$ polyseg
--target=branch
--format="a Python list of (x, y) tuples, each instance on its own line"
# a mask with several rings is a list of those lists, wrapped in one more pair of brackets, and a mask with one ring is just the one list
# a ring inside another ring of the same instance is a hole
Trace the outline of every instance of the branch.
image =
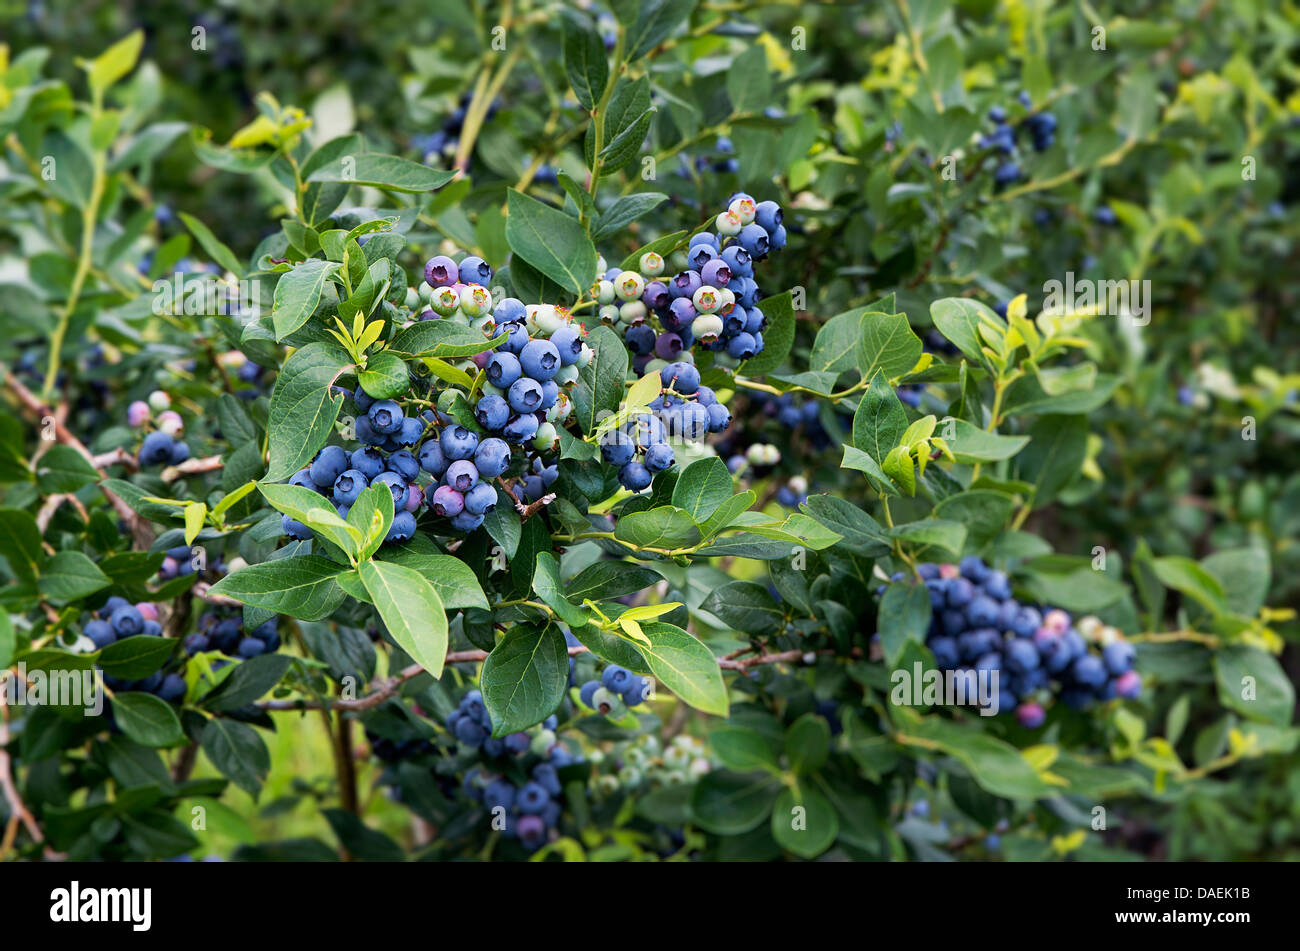
[(4, 848), (0, 850), (0, 858), (12, 843), (16, 828), (14, 823), (21, 822), (33, 840), (39, 843), (44, 841), (43, 833), (36, 821), (26, 807), (14, 783), (10, 757), (7, 751), (7, 746), (10, 741), (9, 717), (5, 690), (0, 689), (0, 787), (8, 803), (12, 818), (10, 828), (4, 836)]
[[(270, 711), (337, 710), (348, 712), (364, 711), (379, 705), (397, 693), (404, 683), (428, 671), (416, 663), (403, 669), (396, 675), (379, 684), (372, 693), (352, 700), (273, 700), (256, 704), (259, 708)], [(778, 663), (812, 662), (816, 655), (834, 653), (830, 650), (816, 651), (792, 650), (773, 654), (765, 654), (742, 660), (719, 658), (718, 663), (721, 669), (743, 671), (753, 666)], [(445, 664), (476, 663), (486, 660), (488, 652), (480, 649), (447, 653)], [(586, 646), (568, 647), (568, 653), (571, 657), (590, 652)]]
[(187, 474), (203, 473), (223, 469), (222, 456), (211, 456), (209, 457), (188, 459), (178, 465), (166, 467), (161, 474), (162, 481), (170, 483)]

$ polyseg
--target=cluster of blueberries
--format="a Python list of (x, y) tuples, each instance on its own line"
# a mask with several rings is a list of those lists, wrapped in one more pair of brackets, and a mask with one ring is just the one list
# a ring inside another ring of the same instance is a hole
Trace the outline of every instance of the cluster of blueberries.
[(517, 732), (500, 739), (492, 738), (491, 720), (478, 689), (467, 692), (446, 721), (446, 727), (461, 744), (479, 750), (490, 760), (517, 760), (531, 754), (541, 758), (528, 772), (529, 781), (517, 785), (495, 768), (475, 767), (467, 772), (462, 787), (466, 797), (491, 811), (501, 809), (506, 817), (504, 835), (518, 840), (528, 851), (534, 851), (546, 842), (552, 830), (557, 827), (563, 809), (562, 790), (558, 770), (582, 760), (556, 739), (557, 718), (553, 715), (545, 720), (535, 734)]
[(201, 615), (196, 632), (187, 636), (183, 642), (183, 650), (189, 656), (208, 651), (217, 651), (228, 656), (249, 659), (265, 653), (273, 653), (279, 649), (281, 642), (278, 632), (277, 619), (273, 618), (246, 633), (241, 616), (237, 614), (225, 616), (217, 612), (209, 611)]
[(664, 365), (659, 371), (661, 393), (648, 404), (653, 413), (642, 414), (608, 430), (599, 438), (603, 461), (617, 469), (619, 482), (630, 491), (639, 492), (649, 487), (654, 475), (675, 465), (675, 454), (669, 442), (670, 437), (699, 442), (707, 433), (724, 431), (731, 423), (731, 415), (711, 388), (701, 385), (699, 372), (691, 362), (679, 361)]
[[(1011, 124), (1006, 108), (995, 106), (989, 110), (988, 116), (994, 127), (993, 133), (981, 137), (979, 143), (982, 148), (993, 149), (1001, 153), (1005, 158), (995, 171), (994, 178), (998, 187), (1009, 185), (1021, 177), (1021, 170), (1017, 161), (1017, 134), (1022, 129), (1029, 134), (1035, 151), (1042, 152), (1054, 145), (1057, 120), (1054, 114), (1046, 111), (1030, 114), (1018, 125)], [(1019, 103), (1027, 109), (1032, 108), (1032, 101), (1027, 92), (1023, 91), (1018, 96)]]
[[(786, 236), (780, 205), (773, 201), (757, 202), (745, 193), (735, 193), (714, 222), (714, 229), (693, 234), (686, 252), (687, 268), (666, 281), (664, 257), (651, 251), (640, 257), (637, 270), (608, 268), (594, 289), (600, 319), (609, 326), (624, 326), (624, 340), (633, 356), (638, 375), (656, 367), (655, 360), (674, 361), (694, 346), (744, 361), (763, 351), (764, 316), (757, 306), (761, 291), (754, 279), (754, 263), (785, 246)], [(650, 320), (655, 317), (661, 330)]]
[[(83, 627), (83, 633), (93, 644), (96, 650), (102, 650), (118, 640), (140, 635), (159, 636), (163, 634), (156, 605), (149, 602), (131, 603), (121, 596), (112, 596), (103, 605)], [(167, 702), (177, 702), (183, 698), (187, 689), (185, 678), (179, 672), (165, 673), (159, 671), (139, 680), (129, 681), (105, 674), (102, 679), (106, 687), (116, 692), (148, 692)]]
[(1020, 604), (1012, 595), (1008, 576), (970, 555), (958, 565), (925, 563), (917, 567), (930, 593), (933, 612), (927, 643), (940, 669), (998, 672), (998, 712), (1014, 709), (1020, 724), (1031, 729), (1041, 726), (1047, 713), (1040, 701), (1058, 689), (1063, 703), (1080, 710), (1096, 700), (1135, 699), (1141, 694), (1141, 676), (1134, 670), (1135, 650), (1117, 629), (1104, 626), (1094, 618), (1081, 619), (1076, 626), (1066, 611)]
[(620, 712), (620, 705), (631, 708), (640, 704), (646, 699), (651, 688), (649, 679), (635, 674), (621, 666), (609, 664), (602, 672), (599, 680), (586, 681), (580, 688), (579, 697), (584, 705), (602, 714)]
[[(152, 424), (155, 428), (144, 437), (138, 455), (139, 466), (144, 467), (163, 465), (177, 465), (190, 457), (190, 447), (181, 438), (185, 429), (181, 416), (171, 408), (171, 397), (161, 389), (149, 394), (147, 400), (136, 400), (127, 407), (128, 424), (133, 428), (143, 428)], [(153, 413), (158, 414), (155, 420)]]
[[(479, 527), (499, 501), (492, 483), (516, 463), (515, 447), (521, 447), (523, 492), (530, 502), (541, 497), (559, 475), (556, 461), (541, 455), (555, 450), (559, 427), (573, 410), (569, 391), (593, 353), (584, 341), (584, 329), (560, 309), (549, 305), (528, 305), (509, 297), (495, 302), (485, 285), (494, 272), (480, 257), (467, 256), (458, 261), (441, 254), (425, 263), (424, 282), (407, 297), (425, 320), (452, 320), (504, 341), (497, 348), (455, 364), (472, 375), (483, 370), (483, 381), (473, 405), (462, 390), (450, 387), (440, 392), (435, 406), (408, 417), (395, 399), (374, 399), (360, 387), (349, 394), (358, 411), (354, 430), (360, 446), (350, 452), (340, 446), (327, 446), (289, 481), (329, 496), (343, 518), (364, 489), (380, 481), (392, 491), (395, 516), (385, 541), (402, 542), (414, 535), (417, 514), (425, 509), (447, 520), (453, 531), (465, 535)], [(285, 516), (281, 525), (287, 536), (304, 541), (313, 533), (303, 524)], [(463, 400), (474, 420), (451, 415)]]

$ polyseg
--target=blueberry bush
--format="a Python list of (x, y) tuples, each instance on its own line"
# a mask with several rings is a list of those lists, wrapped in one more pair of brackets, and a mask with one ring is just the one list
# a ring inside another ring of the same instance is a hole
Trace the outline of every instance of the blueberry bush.
[(131, 14), (112, 4), (30, 4), (0, 48), (0, 638), (0, 858), (315, 860), (938, 860), (1295, 859), (1300, 838), (1300, 733), (1294, 725), (1300, 520), (1297, 275), (1300, 127), (1295, 9), (1156, 1), (1137, 17), (1123, 5), (917, 0), (854, 7), (663, 0), (448, 2), (384, 4), (362, 23), (303, 2), (207, 14), (183, 2)]

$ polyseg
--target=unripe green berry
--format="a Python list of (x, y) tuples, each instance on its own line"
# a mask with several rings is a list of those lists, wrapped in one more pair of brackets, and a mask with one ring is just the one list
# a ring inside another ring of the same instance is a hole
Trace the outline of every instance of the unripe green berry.
[(645, 289), (645, 282), (641, 275), (636, 272), (624, 270), (617, 278), (614, 283), (616, 293), (619, 298), (625, 301), (631, 301), (639, 298)]
[(159, 390), (155, 390), (149, 394), (147, 401), (150, 407), (156, 412), (161, 412), (167, 410), (171, 405), (171, 398), (166, 392)]
[(664, 258), (657, 253), (652, 251), (646, 253), (641, 256), (639, 265), (640, 271), (643, 275), (654, 277), (662, 274), (665, 266)]
[(613, 282), (602, 279), (597, 283), (595, 294), (597, 302), (602, 305), (612, 304), (616, 299), (616, 294)]
[(648, 309), (644, 302), (638, 299), (625, 301), (619, 308), (619, 321), (626, 325), (632, 325), (644, 321), (648, 314)]

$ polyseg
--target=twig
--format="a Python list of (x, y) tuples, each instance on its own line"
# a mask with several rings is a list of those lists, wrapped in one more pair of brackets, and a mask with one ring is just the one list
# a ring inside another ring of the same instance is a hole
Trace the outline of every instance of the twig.
[(169, 483), (174, 481), (183, 475), (209, 472), (219, 470), (224, 466), (221, 455), (208, 457), (187, 459), (175, 466), (170, 466), (164, 469), (161, 475), (162, 480)]
[[(6, 700), (6, 691), (0, 689), (0, 787), (8, 803), (13, 820), (20, 821), (34, 841), (39, 843), (44, 842), (43, 832), (34, 818), (26, 807), (14, 783), (10, 757), (7, 751), (7, 746), (10, 741), (8, 706)], [(7, 851), (13, 840), (13, 833), (7, 831), (5, 837), (5, 847), (3, 851)]]

